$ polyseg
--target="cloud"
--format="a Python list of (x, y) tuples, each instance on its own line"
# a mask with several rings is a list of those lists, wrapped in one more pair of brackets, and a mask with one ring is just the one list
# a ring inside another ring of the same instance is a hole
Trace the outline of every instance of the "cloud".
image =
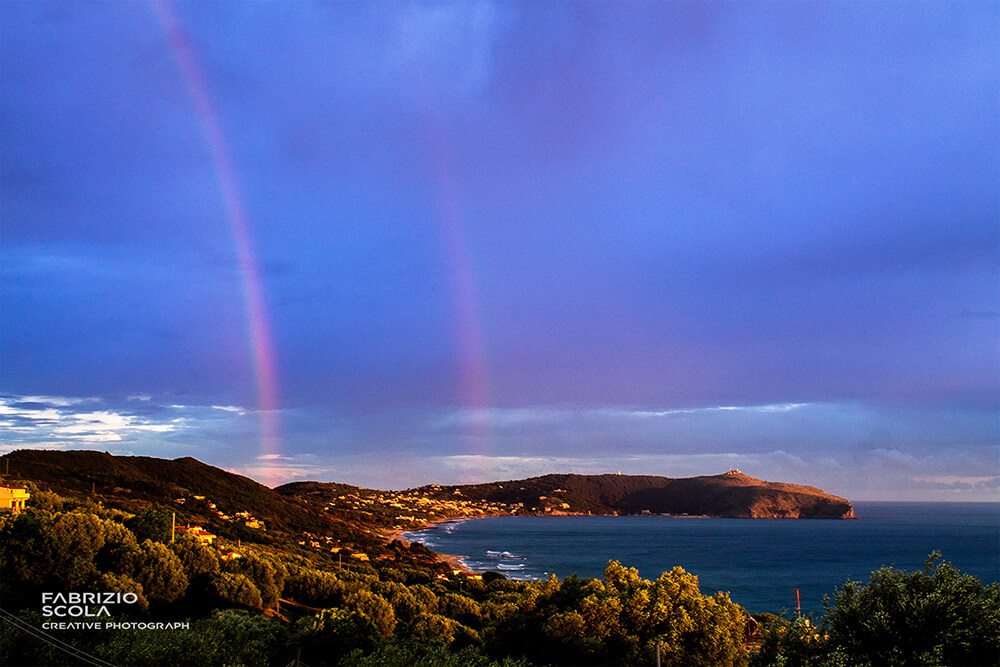
[(235, 406), (224, 406), (214, 405), (210, 407), (214, 410), (229, 412), (241, 415), (246, 414), (247, 410), (241, 407)]
[(978, 491), (1000, 497), (1000, 476), (930, 476), (913, 478), (916, 488), (932, 491), (959, 492)]
[[(97, 447), (121, 454), (144, 450), (154, 455), (164, 455), (172, 451), (195, 449), (210, 438), (212, 432), (221, 428), (232, 436), (246, 431), (246, 419), (251, 411), (242, 408), (170, 404), (154, 405), (151, 397), (141, 397), (138, 410), (128, 406), (137, 402), (134, 397), (127, 397), (123, 404), (116, 406), (104, 399), (71, 397), (0, 395), (0, 447), (7, 451), (19, 448), (86, 448)], [(184, 443), (185, 438), (199, 444)]]
[(488, 426), (499, 428), (532, 424), (552, 424), (564, 422), (580, 412), (562, 408), (533, 407), (513, 408), (505, 408), (486, 407), (482, 408), (466, 408), (449, 411), (442, 415), (432, 418), (431, 423), (432, 428), (446, 429), (456, 427), (479, 426)]
[(284, 455), (271, 454), (256, 457), (253, 462), (227, 468), (231, 472), (241, 474), (262, 482), (273, 488), (280, 485), (296, 481), (341, 481), (348, 475), (342, 466), (336, 464), (328, 457), (320, 457), (310, 454)]
[(611, 414), (632, 418), (645, 418), (668, 417), (679, 415), (703, 415), (718, 412), (778, 413), (782, 413), (809, 407), (814, 404), (804, 403), (781, 403), (779, 404), (720, 406), (656, 410), (620, 410), (605, 411)]
[[(542, 406), (447, 410), (431, 414), (415, 411), (354, 417), (312, 407), (281, 410), (283, 442), (281, 451), (261, 453), (259, 414), (254, 409), (222, 403), (191, 405), (182, 402), (74, 397), (5, 394), (0, 397), (0, 452), (23, 448), (54, 449), (102, 449), (118, 455), (190, 456), (272, 485), (301, 480), (333, 481), (375, 488), (409, 488), (431, 483), (458, 484), (530, 477), (553, 473), (603, 474), (616, 472), (681, 477), (720, 474), (731, 466), (762, 479), (811, 485), (853, 500), (996, 500), (1000, 491), (1000, 451), (994, 446), (956, 445), (944, 450), (910, 445), (907, 430), (899, 427), (900, 416), (885, 408), (847, 404), (777, 404), (664, 408)], [(899, 435), (897, 444), (883, 444), (889, 440), (894, 428)], [(830, 434), (842, 440), (829, 445)]]
[(745, 453), (783, 449), (789, 451), (805, 450), (812, 453), (832, 447), (865, 442), (870, 436), (872, 427), (886, 416), (866, 406), (852, 404), (787, 402), (763, 404), (668, 407), (597, 406), (589, 407), (549, 406), (459, 409), (444, 412), (429, 419), (426, 428), (439, 441), (478, 439), (484, 448), (493, 449), (499, 454), (522, 454), (540, 444), (545, 452), (553, 455), (606, 453), (609, 448), (645, 455), (736, 451)]

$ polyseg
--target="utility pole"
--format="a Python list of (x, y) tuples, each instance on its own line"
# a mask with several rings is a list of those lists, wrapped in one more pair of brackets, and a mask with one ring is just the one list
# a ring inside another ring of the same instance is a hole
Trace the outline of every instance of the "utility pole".
[(657, 640), (656, 649), (656, 663), (657, 667), (661, 667), (661, 642)]
[(795, 589), (796, 600), (797, 614), (800, 619), (801, 617), (801, 611), (800, 592), (798, 588)]
[(176, 512), (172, 512), (171, 536), (171, 543), (174, 543), (175, 538), (176, 518)]

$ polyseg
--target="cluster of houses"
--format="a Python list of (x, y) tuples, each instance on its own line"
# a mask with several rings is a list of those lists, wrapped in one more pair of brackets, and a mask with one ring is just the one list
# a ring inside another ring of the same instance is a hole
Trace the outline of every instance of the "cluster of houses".
[[(342, 495), (337, 500), (349, 501), (356, 507), (375, 504), (385, 505), (405, 511), (416, 511), (426, 517), (432, 513), (449, 512), (459, 516), (470, 516), (481, 515), (486, 507), (490, 511), (499, 512), (503, 509), (498, 505), (478, 504), (463, 500), (457, 501), (434, 501), (421, 496), (397, 494), (390, 496), (381, 495), (365, 498), (352, 494), (350, 498)], [(228, 546), (216, 543), (218, 536), (197, 525), (173, 525), (171, 539), (182, 534), (192, 536), (201, 543), (219, 549), (221, 560), (232, 560), (241, 558), (242, 554)], [(370, 562), (368, 554), (361, 552), (354, 552), (340, 545), (331, 537), (304, 533), (305, 539), (298, 542), (299, 546), (308, 546), (318, 551), (323, 550), (361, 562)], [(30, 494), (25, 488), (0, 485), (0, 513), (16, 514), (23, 510)], [(231, 518), (216, 509), (215, 503), (208, 502), (208, 507), (217, 512), (221, 519), (233, 521), (239, 520), (249, 527), (264, 530), (264, 523), (245, 511), (237, 512)], [(481, 579), (483, 575), (467, 573), (454, 568), (450, 576), (464, 576), (475, 579)], [(423, 520), (411, 515), (401, 515), (396, 519), (417, 522)], [(176, 498), (175, 503), (186, 504), (186, 498)], [(193, 496), (193, 500), (206, 501), (205, 496)], [(378, 559), (392, 558), (392, 556), (383, 554)], [(441, 574), (437, 578), (442, 579), (449, 575)]]
[(503, 504), (480, 502), (463, 499), (435, 500), (414, 493), (394, 492), (381, 492), (370, 495), (351, 493), (338, 496), (334, 501), (327, 504), (327, 509), (350, 509), (363, 514), (372, 515), (372, 510), (377, 509), (383, 514), (387, 509), (394, 515), (396, 529), (411, 528), (433, 518), (442, 517), (472, 517), (510, 513), (510, 508)]
[(329, 536), (316, 535), (309, 532), (304, 532), (303, 536), (305, 539), (297, 541), (299, 545), (304, 547), (311, 548), (317, 551), (327, 551), (341, 557), (345, 557), (364, 562), (370, 562), (368, 554), (361, 552), (353, 552), (345, 547), (341, 546), (335, 539)]
[(235, 550), (230, 547), (214, 543), (218, 538), (216, 535), (209, 532), (200, 526), (194, 525), (185, 526), (181, 525), (176, 525), (174, 529), (175, 534), (185, 534), (193, 537), (206, 546), (214, 546), (219, 552), (219, 556), (221, 560), (226, 561), (234, 560), (242, 557), (241, 553)]
[[(215, 503), (210, 501), (203, 495), (193, 495), (192, 500), (205, 502), (209, 510), (213, 511), (220, 519), (231, 522), (241, 522), (249, 528), (263, 530), (267, 529), (264, 522), (252, 516), (250, 512), (246, 511), (237, 512), (232, 515), (227, 514), (220, 510)], [(177, 504), (186, 504), (187, 499), (183, 497), (174, 499)]]

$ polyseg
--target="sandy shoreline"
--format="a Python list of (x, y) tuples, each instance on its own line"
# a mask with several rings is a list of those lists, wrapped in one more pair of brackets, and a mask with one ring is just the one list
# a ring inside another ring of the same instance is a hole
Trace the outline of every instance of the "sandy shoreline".
[[(427, 529), (435, 526), (464, 518), (481, 518), (479, 517), (452, 517), (423, 522), (418, 526), (412, 528), (400, 529), (388, 529), (379, 532), (388, 542), (396, 540), (409, 544), (409, 541), (402, 539), (403, 533), (414, 532)], [(449, 564), (453, 570), (457, 570), (465, 574), (481, 574), (468, 568), (461, 560), (465, 556), (440, 553), (430, 549), (436, 556), (438, 560)]]

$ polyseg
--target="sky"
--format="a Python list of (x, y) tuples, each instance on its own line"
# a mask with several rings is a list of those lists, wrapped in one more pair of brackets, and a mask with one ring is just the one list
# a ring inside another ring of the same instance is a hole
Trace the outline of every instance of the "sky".
[(0, 4), (0, 453), (22, 448), (85, 449), (170, 458), (190, 456), (272, 485), (310, 478), (386, 489), (519, 478), (556, 472), (707, 476), (736, 467), (757, 478), (813, 485), (853, 500), (1000, 500), (1000, 5), (992, 2), (385, 2), (375, 3), (61, 2), (17, 0)]

